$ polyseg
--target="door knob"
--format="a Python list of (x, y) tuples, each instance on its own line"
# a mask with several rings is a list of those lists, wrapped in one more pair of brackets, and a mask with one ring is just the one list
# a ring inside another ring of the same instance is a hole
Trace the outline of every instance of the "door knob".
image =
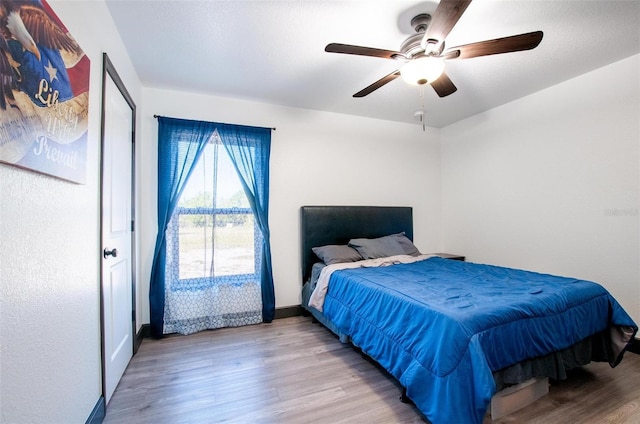
[(117, 250), (118, 249), (114, 248), (110, 250), (107, 248), (106, 247), (103, 251), (103, 257), (106, 258), (111, 255), (112, 256), (115, 258), (116, 256), (117, 258)]

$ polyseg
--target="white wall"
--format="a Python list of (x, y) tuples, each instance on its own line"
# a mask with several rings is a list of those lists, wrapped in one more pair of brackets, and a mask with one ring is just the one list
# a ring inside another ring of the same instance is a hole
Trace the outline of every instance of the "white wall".
[(91, 60), (87, 184), (78, 185), (0, 164), (0, 423), (84, 423), (101, 395), (99, 287), (100, 240), (99, 235), (99, 167), (102, 53), (107, 52), (135, 100), (139, 97), (140, 85), (103, 1), (81, 2), (49, 0), (49, 3)]
[[(299, 207), (304, 205), (405, 205), (414, 207), (415, 244), (423, 251), (436, 251), (439, 246), (440, 196), (439, 131), (431, 128), (424, 132), (420, 126), (269, 105), (246, 101), (165, 90), (144, 88), (143, 93), (144, 109), (140, 115), (142, 126), (142, 141), (141, 186), (145, 188), (141, 202), (141, 214), (146, 217), (141, 230), (142, 244), (142, 284), (148, 284), (157, 227), (156, 213), (157, 123), (153, 114), (182, 118), (277, 128), (272, 133), (272, 146), (270, 168), (270, 223), (276, 307), (299, 305), (301, 289), (299, 239)], [(145, 315), (148, 320), (148, 306)]]
[(443, 249), (465, 255), (470, 260), (571, 276), (597, 281), (610, 290), (636, 322), (640, 324), (640, 228), (639, 224), (640, 86), (639, 56), (637, 55), (442, 129)]

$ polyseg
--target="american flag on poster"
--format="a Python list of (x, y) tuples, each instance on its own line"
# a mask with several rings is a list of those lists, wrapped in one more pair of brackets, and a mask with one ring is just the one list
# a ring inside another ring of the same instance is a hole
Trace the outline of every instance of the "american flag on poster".
[(0, 85), (0, 162), (6, 163), (82, 184), (86, 183), (86, 164), (88, 137), (88, 113), (90, 61), (45, 0), (0, 0)]

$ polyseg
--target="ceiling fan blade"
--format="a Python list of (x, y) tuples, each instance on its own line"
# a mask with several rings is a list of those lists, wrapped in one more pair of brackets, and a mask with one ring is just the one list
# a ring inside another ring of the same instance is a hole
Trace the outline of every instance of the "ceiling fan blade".
[(406, 59), (405, 55), (400, 52), (381, 49), (366, 47), (343, 44), (335, 43), (330, 43), (325, 48), (326, 52), (347, 54), (358, 55), (391, 59)]
[(400, 70), (396, 70), (377, 81), (360, 91), (354, 94), (353, 97), (359, 98), (367, 95), (395, 79), (400, 76)]
[(440, 77), (431, 83), (431, 85), (439, 97), (444, 97), (454, 93), (458, 89), (453, 83), (449, 77), (444, 73)]
[(459, 58), (461, 53), (460, 50), (448, 50), (444, 52), (439, 56), (439, 57), (443, 59), (444, 60), (450, 60)]
[(536, 31), (528, 33), (473, 43), (455, 47), (448, 49), (445, 55), (451, 52), (457, 51), (461, 52), (457, 58), (462, 59), (520, 51), (531, 50), (539, 45), (543, 37), (543, 31)]
[(445, 39), (449, 33), (456, 24), (468, 6), (471, 2), (471, 0), (441, 0), (432, 16), (431, 22), (428, 26), (422, 42), (422, 46), (425, 47), (429, 39), (437, 40), (441, 44)]

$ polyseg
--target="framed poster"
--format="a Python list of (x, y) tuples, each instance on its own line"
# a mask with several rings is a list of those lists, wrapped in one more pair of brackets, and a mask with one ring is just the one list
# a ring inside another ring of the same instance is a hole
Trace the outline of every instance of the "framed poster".
[(2, 27), (0, 45), (0, 162), (31, 170), (81, 184), (86, 183), (86, 164), (88, 137), (88, 114), (90, 61), (45, 0), (31, 1), (0, 1), (0, 22), (7, 23)]

